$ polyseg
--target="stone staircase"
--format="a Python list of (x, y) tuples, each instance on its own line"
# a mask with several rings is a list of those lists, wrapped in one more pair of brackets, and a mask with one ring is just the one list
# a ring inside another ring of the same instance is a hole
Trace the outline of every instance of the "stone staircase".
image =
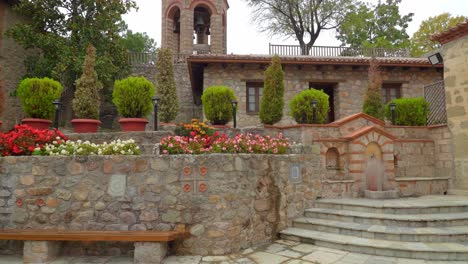
[(303, 217), (296, 219), (291, 227), (282, 231), (280, 236), (284, 239), (304, 242), (325, 247), (367, 254), (395, 257), (434, 260), (457, 260), (468, 261), (468, 196), (424, 196), (426, 197), (385, 200), (357, 199), (322, 199), (317, 201), (316, 208), (307, 209)]

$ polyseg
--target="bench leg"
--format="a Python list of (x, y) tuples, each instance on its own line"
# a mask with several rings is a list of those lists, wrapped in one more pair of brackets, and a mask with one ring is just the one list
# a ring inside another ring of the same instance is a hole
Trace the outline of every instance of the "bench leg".
[(135, 242), (134, 260), (134, 264), (161, 264), (167, 252), (167, 242)]
[(24, 241), (23, 258), (23, 263), (47, 263), (56, 259), (59, 253), (60, 249), (60, 241)]

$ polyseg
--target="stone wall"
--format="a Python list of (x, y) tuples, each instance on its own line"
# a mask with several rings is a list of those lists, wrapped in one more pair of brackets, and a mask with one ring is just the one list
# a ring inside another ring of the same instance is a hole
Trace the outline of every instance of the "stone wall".
[(451, 131), (453, 135), (453, 145), (456, 175), (455, 177), (454, 188), (459, 189), (468, 190), (468, 100), (468, 70), (467, 66), (468, 48), (468, 35), (466, 35), (443, 45), (442, 51), (444, 60), (444, 78), (446, 93), (446, 102), (448, 122)]
[[(2, 171), (0, 190), (0, 228), (51, 228), (81, 230), (166, 230), (185, 227), (192, 233), (191, 237), (176, 245), (176, 252), (182, 254), (222, 254), (235, 252), (244, 248), (269, 242), (275, 239), (277, 232), (287, 226), (295, 218), (301, 215), (305, 208), (312, 207), (316, 197), (321, 196), (318, 148), (309, 148), (308, 154), (272, 155), (209, 155), (191, 156), (187, 155), (171, 156), (53, 157), (10, 157), (0, 158), (0, 167)], [(65, 252), (74, 252), (89, 248), (95, 253), (132, 254), (127, 245), (114, 244), (109, 247), (82, 245), (72, 243), (65, 247)], [(291, 182), (288, 176), (293, 168), (297, 177)]]
[(2, 65), (2, 70), (0, 73), (0, 77), (4, 82), (6, 105), (4, 114), (0, 118), (3, 122), (2, 129), (5, 130), (12, 128), (14, 124), (18, 124), (23, 117), (23, 112), (18, 98), (8, 95), (15, 90), (24, 74), (26, 70), (24, 66), (24, 60), (28, 54), (25, 50), (18, 45), (14, 40), (3, 35), (5, 32), (15, 24), (21, 21), (20, 17), (12, 11), (11, 6), (4, 1), (0, 1), (0, 65)]
[[(294, 96), (303, 90), (309, 88), (309, 82), (326, 82), (337, 83), (334, 93), (335, 97), (335, 119), (339, 119), (362, 111), (362, 102), (366, 91), (367, 79), (367, 67), (362, 67), (342, 66), (338, 67), (332, 66), (322, 66), (304, 65), (300, 67), (288, 65), (284, 67), (285, 75), (284, 79), (285, 85), (285, 90), (284, 101), (286, 102), (283, 114), (283, 120), (277, 124), (282, 125), (295, 123), (289, 115), (289, 106), (287, 102)], [(205, 67), (204, 76), (204, 88), (214, 85), (225, 85), (234, 89), (239, 100), (238, 119), (239, 126), (246, 126), (259, 125), (260, 123), (258, 115), (247, 114), (246, 109), (246, 81), (262, 81), (264, 78), (264, 68), (254, 64), (227, 64), (223, 65), (219, 64), (211, 64)], [(442, 76), (436, 69), (429, 69), (425, 70), (413, 67), (409, 68), (396, 67), (390, 70), (385, 69), (382, 75), (383, 81), (402, 83), (402, 97), (416, 97), (423, 96), (423, 86), (441, 80)]]

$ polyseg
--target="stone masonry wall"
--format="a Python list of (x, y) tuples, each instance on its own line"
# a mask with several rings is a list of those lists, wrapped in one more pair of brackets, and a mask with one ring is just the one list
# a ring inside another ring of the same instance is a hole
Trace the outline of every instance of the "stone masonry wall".
[(444, 78), (446, 93), (446, 102), (448, 122), (451, 131), (453, 135), (453, 146), (455, 165), (455, 180), (454, 188), (459, 189), (468, 190), (468, 100), (468, 69), (467, 65), (468, 51), (468, 35), (465, 36), (448, 43), (443, 46), (442, 50), (444, 61)]
[[(81, 230), (168, 230), (185, 226), (193, 235), (175, 246), (178, 254), (225, 254), (268, 242), (275, 239), (276, 233), (291, 223), (292, 219), (300, 216), (305, 208), (312, 207), (315, 199), (320, 196), (319, 149), (314, 147), (309, 150), (309, 154), (271, 155), (130, 156), (94, 157), (10, 157), (0, 158), (0, 167), (2, 171), (0, 190), (0, 228), (51, 228)], [(112, 244), (111, 249), (98, 246), (93, 249), (94, 254), (131, 254), (131, 249), (124, 245)], [(65, 247), (66, 253), (93, 247), (72, 243)], [(291, 167), (296, 167), (297, 177), (293, 183), (288, 178)]]
[[(326, 82), (339, 83), (335, 89), (335, 120), (362, 111), (362, 102), (366, 90), (367, 80), (367, 67), (352, 68), (351, 66), (342, 66), (338, 68), (331, 66), (316, 66), (308, 65), (300, 67), (287, 65), (285, 68), (285, 96), (284, 94), (285, 107), (283, 113), (283, 120), (278, 124), (281, 125), (295, 123), (289, 115), (289, 106), (287, 102), (294, 96), (303, 90), (309, 88), (309, 82)], [(262, 81), (264, 78), (264, 68), (254, 64), (238, 65), (229, 64), (227, 65), (210, 64), (205, 70), (204, 77), (204, 88), (214, 85), (225, 85), (231, 87), (235, 92), (239, 99), (238, 122), (239, 126), (246, 126), (259, 125), (260, 123), (258, 115), (246, 114), (246, 81)], [(433, 83), (441, 79), (441, 74), (435, 69), (422, 70), (418, 68), (405, 68), (397, 67), (391, 70), (384, 70), (382, 76), (384, 81), (398, 82), (402, 82), (402, 97), (416, 97), (423, 96), (423, 89), (424, 85)]]
[(0, 77), (4, 82), (6, 105), (4, 114), (0, 118), (3, 121), (2, 130), (7, 130), (13, 127), (13, 125), (19, 123), (23, 117), (23, 113), (18, 98), (10, 96), (8, 95), (15, 90), (24, 74), (25, 74), (24, 60), (28, 54), (24, 49), (17, 44), (11, 39), (3, 35), (6, 31), (15, 24), (21, 21), (20, 17), (18, 16), (12, 11), (11, 6), (4, 1), (0, 1), (0, 17), (1, 21), (0, 36), (0, 65), (2, 65), (2, 72), (0, 72)]

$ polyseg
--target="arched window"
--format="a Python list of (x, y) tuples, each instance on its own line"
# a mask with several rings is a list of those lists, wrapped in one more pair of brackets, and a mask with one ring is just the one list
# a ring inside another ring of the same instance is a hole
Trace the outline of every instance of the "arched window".
[(326, 153), (326, 168), (329, 169), (338, 169), (340, 168), (339, 155), (337, 148), (333, 147), (331, 148), (329, 148)]

